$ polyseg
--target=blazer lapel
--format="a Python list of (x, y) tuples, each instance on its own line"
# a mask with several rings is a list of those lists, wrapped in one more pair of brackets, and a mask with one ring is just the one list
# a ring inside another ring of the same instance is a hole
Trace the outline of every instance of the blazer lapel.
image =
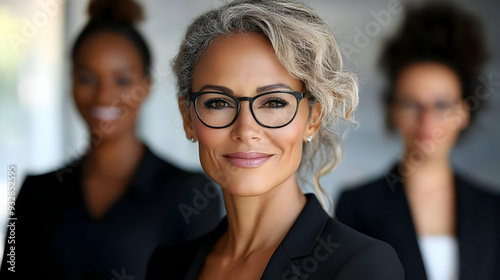
[(295, 274), (294, 267), (295, 269), (294, 265), (284, 249), (282, 244), (280, 244), (273, 254), (270, 260), (267, 265), (265, 270), (261, 278), (261, 279), (265, 280), (284, 279), (289, 279), (288, 274), (291, 276)]
[(273, 254), (263, 274), (261, 279), (295, 279), (292, 277), (300, 275), (300, 268), (295, 266), (291, 259), (297, 258), (311, 254), (318, 240), (329, 217), (319, 203), (314, 194), (306, 194), (307, 200), (306, 205), (297, 219), (287, 234)]
[(476, 190), (465, 181), (456, 176), (455, 181), (457, 192), (457, 234), (459, 243), (460, 279), (495, 279), (493, 272), (498, 266), (499, 256), (497, 251), (500, 246), (500, 231), (499, 220), (497, 216), (498, 210), (498, 206), (491, 196), (485, 195), (480, 191)]
[(396, 188), (392, 197), (384, 209), (385, 212), (380, 216), (385, 217), (393, 217), (390, 219), (384, 218), (381, 220), (388, 224), (380, 228), (390, 231), (390, 240), (385, 240), (389, 243), (399, 252), (404, 252), (406, 253), (399, 256), (402, 263), (405, 268), (405, 274), (407, 279), (427, 279), (423, 262), (419, 248), (418, 239), (406, 195), (403, 187), (400, 183)]
[(405, 252), (398, 255), (405, 269), (406, 280), (414, 279), (423, 280), (427, 279), (423, 262), (420, 252), (416, 232), (405, 191), (402, 182), (405, 179), (400, 175), (398, 165), (396, 165), (386, 177), (388, 183), (391, 187), (387, 187), (387, 191), (380, 197), (371, 198), (380, 202), (376, 204), (382, 206), (378, 209), (372, 209), (377, 213), (370, 222), (370, 231), (368, 235), (386, 242), (392, 245), (397, 252)]
[[(478, 191), (466, 181), (455, 175), (456, 207), (456, 230), (459, 246), (459, 279), (495, 279), (492, 268), (498, 267), (499, 254), (497, 251), (500, 246), (500, 229), (499, 218), (495, 216), (498, 211), (498, 207), (494, 205), (496, 201)], [(380, 217), (393, 217), (393, 219), (380, 219), (382, 224), (385, 220), (386, 225), (379, 227), (383, 230), (388, 230), (387, 238), (378, 238), (391, 244), (398, 251), (407, 253), (399, 257), (404, 266), (407, 279), (427, 279), (423, 262), (418, 243), (418, 239), (405, 192), (402, 183), (398, 182), (395, 187), (393, 195), (386, 202), (387, 207), (383, 207)], [(392, 172), (398, 172), (396, 167)]]

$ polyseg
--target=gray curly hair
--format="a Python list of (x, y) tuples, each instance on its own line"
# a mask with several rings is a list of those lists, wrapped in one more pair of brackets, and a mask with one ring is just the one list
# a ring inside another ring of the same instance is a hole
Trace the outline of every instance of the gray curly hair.
[(191, 23), (181, 44), (179, 52), (172, 62), (172, 67), (177, 79), (178, 97), (186, 100), (191, 88), (195, 65), (202, 54), (216, 38), (236, 33), (254, 33), (261, 34), (268, 38), (274, 49), (277, 58), (290, 74), (303, 82), (308, 96), (315, 102), (320, 102), (322, 124), (316, 136), (311, 143), (304, 144), (301, 162), (298, 172), (305, 181), (303, 174), (314, 173), (314, 187), (322, 205), (326, 207), (322, 193), (326, 195), (330, 203), (330, 214), (333, 208), (332, 199), (319, 183), (319, 178), (330, 172), (340, 161), (342, 156), (340, 142), (334, 130), (339, 121), (353, 122), (352, 113), (358, 104), (358, 89), (356, 76), (342, 69), (343, 64), (340, 50), (332, 33), (327, 24), (309, 7), (299, 2), (283, 0), (238, 0), (204, 13), (198, 17)]

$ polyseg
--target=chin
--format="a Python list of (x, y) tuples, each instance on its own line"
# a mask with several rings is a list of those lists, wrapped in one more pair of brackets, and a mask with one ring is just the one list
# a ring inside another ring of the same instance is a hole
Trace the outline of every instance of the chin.
[(407, 149), (410, 160), (414, 161), (415, 164), (422, 163), (428, 161), (432, 161), (449, 157), (450, 150), (445, 143), (427, 142), (427, 145), (413, 145)]
[(235, 174), (231, 174), (231, 176), (226, 175), (218, 176), (215, 178), (212, 177), (222, 188), (230, 194), (235, 196), (244, 197), (251, 197), (260, 196), (265, 194), (274, 189), (275, 184), (274, 184), (264, 176), (247, 176), (250, 174), (239, 174), (235, 176)]
[(226, 187), (224, 188), (223, 188), (226, 192), (233, 196), (240, 197), (257, 197), (262, 196), (269, 192), (271, 189), (254, 188), (244, 187)]

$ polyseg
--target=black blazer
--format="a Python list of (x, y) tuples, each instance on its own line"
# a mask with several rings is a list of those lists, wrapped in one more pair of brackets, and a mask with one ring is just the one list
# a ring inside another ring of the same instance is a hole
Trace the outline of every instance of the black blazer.
[[(105, 216), (96, 221), (89, 216), (83, 196), (82, 187), (82, 170), (80, 160), (72, 163), (59, 170), (41, 175), (27, 177), (17, 198), (15, 214), (15, 244), (6, 244), (0, 279), (133, 279), (144, 279), (149, 258), (157, 246), (164, 244), (171, 244), (198, 237), (214, 229), (222, 217), (222, 197), (213, 194), (220, 187), (213, 185), (204, 174), (182, 171), (159, 158), (146, 148), (146, 152), (123, 196), (109, 208)], [(15, 246), (15, 263), (6, 262), (10, 259), (10, 246)], [(7, 269), (15, 264), (15, 274)]]
[[(410, 211), (398, 168), (394, 167), (386, 176), (375, 181), (342, 193), (337, 203), (336, 214), (339, 220), (355, 229), (372, 237), (386, 242), (393, 246), (397, 252), (405, 270), (406, 279), (426, 279), (424, 264), (419, 250), (417, 237)], [(456, 230), (459, 247), (459, 279), (467, 279), (496, 280), (500, 279), (500, 197), (488, 193), (477, 188), (470, 182), (459, 176), (455, 176), (456, 192)]]
[[(307, 194), (307, 203), (299, 216), (272, 256), (265, 270), (261, 279), (359, 279), (404, 279), (404, 272), (394, 249), (385, 243), (379, 241), (359, 233), (344, 225), (328, 215), (323, 209), (314, 195)], [(227, 222), (225, 218), (215, 231), (206, 236), (188, 243), (170, 247), (164, 246), (157, 249), (151, 258), (148, 268), (147, 279), (151, 280), (166, 279), (196, 279), (204, 263), (206, 257), (215, 243), (227, 229)]]

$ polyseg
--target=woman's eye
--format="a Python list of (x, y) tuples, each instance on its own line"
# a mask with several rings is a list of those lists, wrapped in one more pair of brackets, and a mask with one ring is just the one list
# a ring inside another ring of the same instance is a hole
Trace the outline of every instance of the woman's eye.
[(122, 86), (126, 86), (131, 84), (131, 79), (126, 77), (121, 77), (123, 78), (118, 78), (117, 83), (118, 85)]
[(281, 108), (286, 107), (289, 103), (284, 100), (278, 99), (271, 99), (273, 100), (269, 100), (264, 103), (263, 106), (266, 107), (274, 109), (278, 109)]
[(204, 105), (206, 108), (220, 110), (230, 106), (230, 105), (226, 100), (220, 99), (213, 99), (205, 102), (204, 101)]
[(406, 110), (415, 110), (415, 111), (420, 109), (420, 104), (418, 102), (406, 101), (407, 102), (402, 102), (400, 103), (400, 107)]
[(435, 108), (439, 110), (446, 110), (452, 107), (452, 104), (448, 102), (442, 101), (438, 102), (437, 101), (434, 105)]
[(81, 84), (87, 85), (91, 85), (95, 84), (96, 80), (96, 79), (91, 76), (85, 75), (80, 75), (82, 76), (77, 76), (77, 82)]

